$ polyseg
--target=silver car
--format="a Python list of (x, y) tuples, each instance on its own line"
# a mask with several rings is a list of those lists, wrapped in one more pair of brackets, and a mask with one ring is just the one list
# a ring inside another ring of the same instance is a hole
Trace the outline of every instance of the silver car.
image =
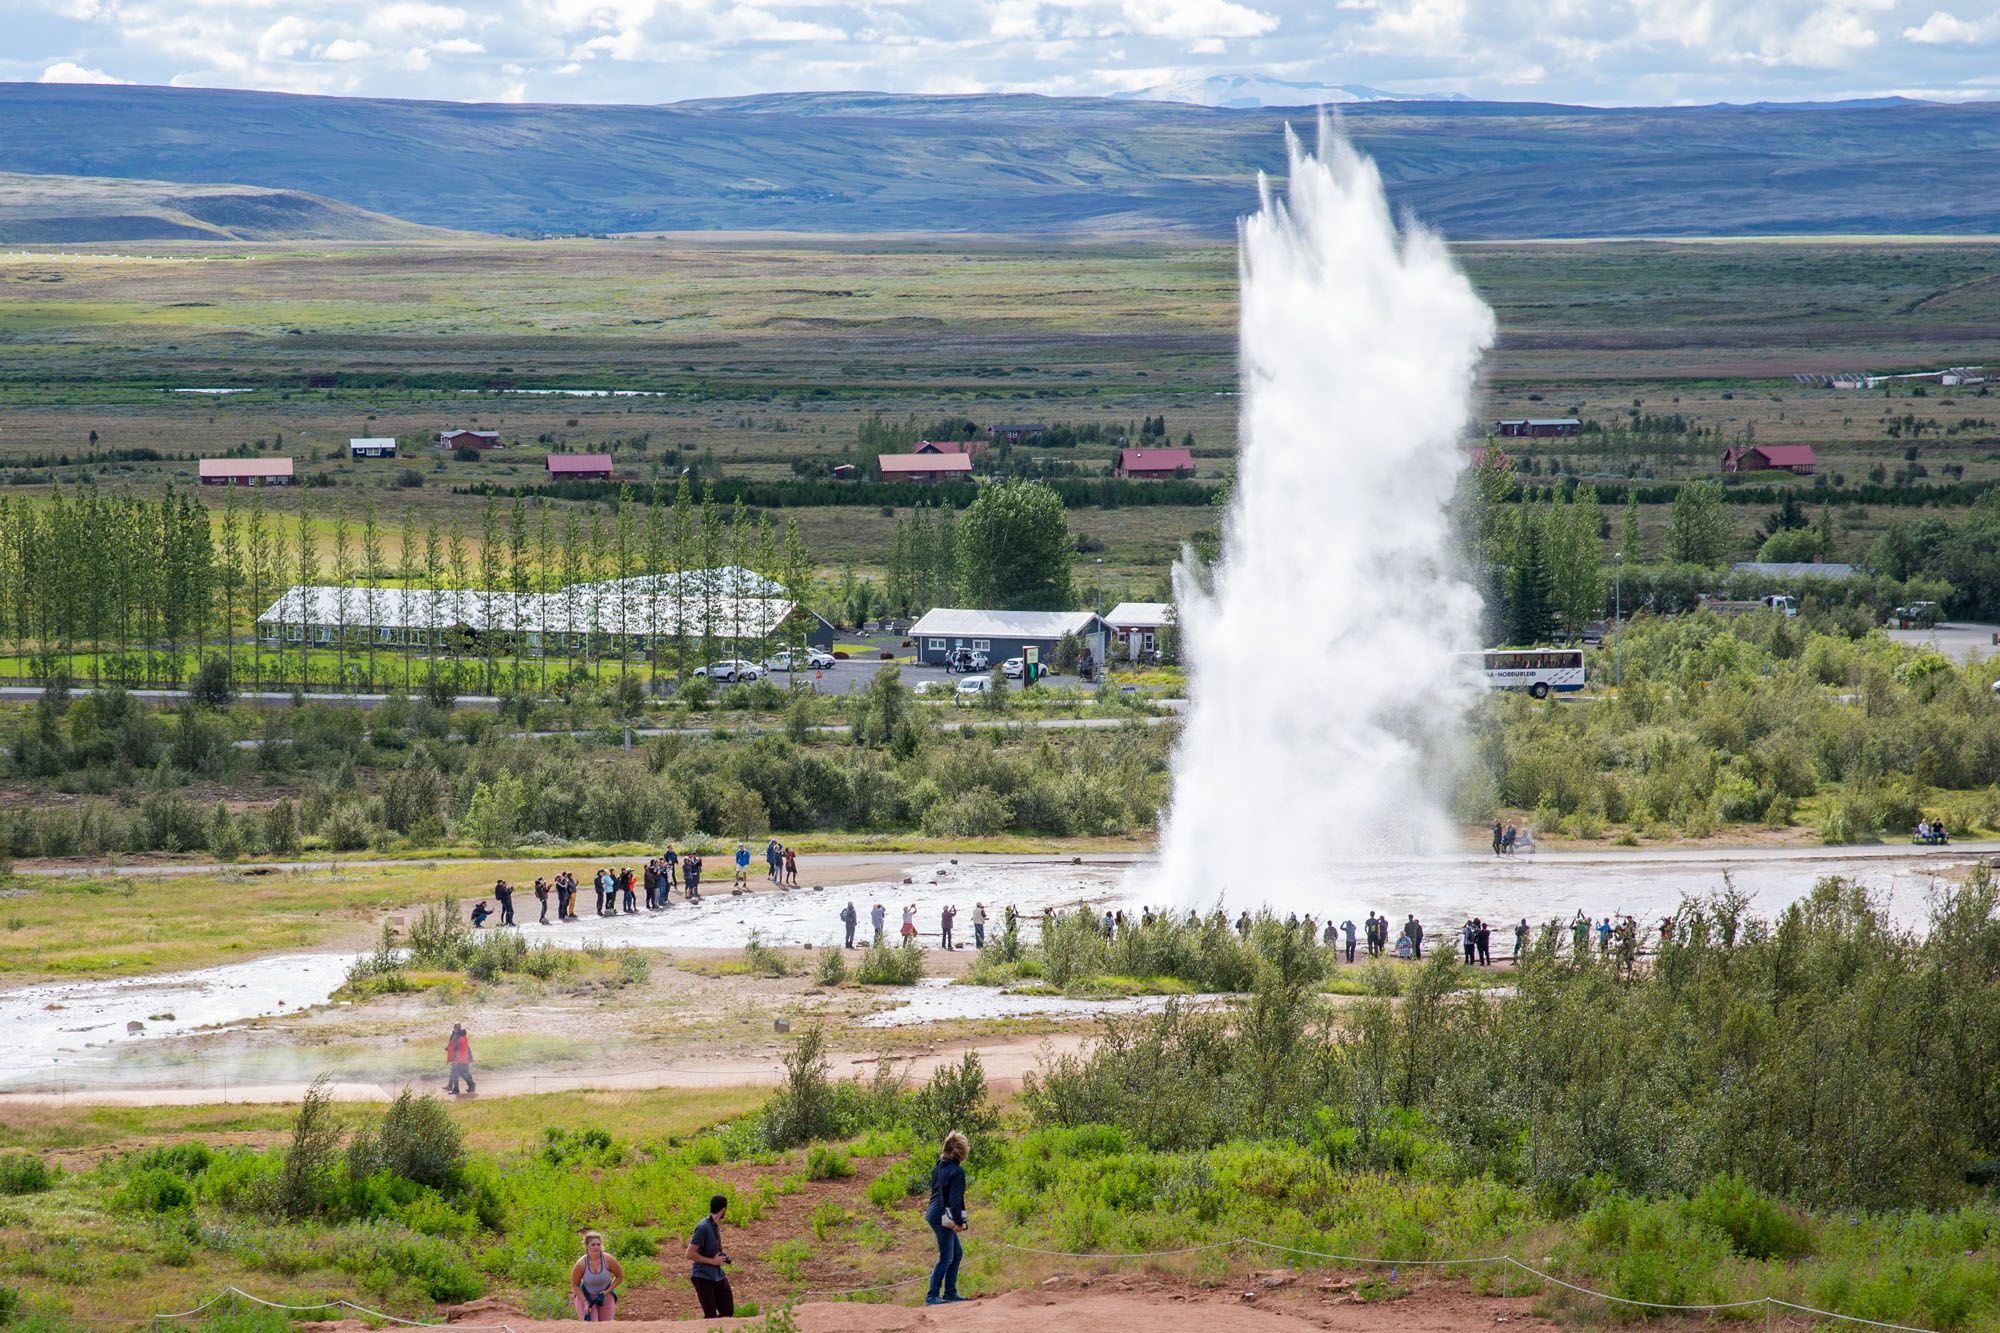
[(702, 677), (721, 682), (756, 681), (762, 677), (762, 670), (753, 662), (737, 659), (721, 660), (695, 669), (692, 674), (696, 677)]

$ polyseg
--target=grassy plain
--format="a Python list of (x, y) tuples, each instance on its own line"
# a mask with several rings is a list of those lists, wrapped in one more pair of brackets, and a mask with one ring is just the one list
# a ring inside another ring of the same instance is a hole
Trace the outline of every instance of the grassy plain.
[[(0, 485), (32, 488), (83, 475), (145, 487), (192, 480), (193, 461), (88, 463), (89, 450), (146, 448), (189, 457), (242, 445), (292, 455), (356, 506), (373, 496), (393, 525), (406, 503), (472, 520), (477, 502), (451, 488), (536, 481), (547, 448), (612, 448), (621, 468), (648, 482), (693, 466), (702, 474), (769, 480), (790, 476), (793, 460), (841, 456), (869, 416), (1126, 423), (1162, 414), (1175, 441), (1192, 432), (1202, 473), (1219, 477), (1235, 447), (1235, 271), (1230, 247), (1153, 239), (1055, 243), (920, 238), (665, 237), (459, 245), (147, 246), (143, 255), (102, 246), (0, 255)], [(1878, 463), (1894, 470), (1913, 441), (1889, 428), (1907, 414), (1940, 423), (1915, 442), (1934, 479), (1950, 463), (1972, 481), (2000, 477), (2000, 428), (1976, 389), (1851, 393), (1796, 385), (1793, 372), (1912, 369), (1980, 361), (2000, 326), (1993, 241), (1471, 243), (1459, 253), (1499, 317), (1500, 336), (1481, 387), (1479, 416), (1575, 415), (1609, 424), (1676, 414), (1730, 437), (1815, 444), (1825, 472), (1858, 483)], [(1208, 516), (1196, 508), (1075, 510), (1072, 525), (1101, 544), (1083, 578), (1113, 597), (1148, 595), (1182, 540)], [(880, 562), (892, 519), (870, 507), (794, 510), (822, 567)], [(451, 424), (501, 430), (512, 447), (472, 464), (419, 448), (403, 460), (351, 463), (343, 456), (349, 435), (427, 436)], [(1713, 449), (1660, 438), (1623, 457), (1662, 477), (1714, 471)], [(1857, 555), (1892, 514), (1843, 512), (1838, 553)], [(627, 390), (652, 396), (574, 398), (503, 393), (506, 387)], [(1571, 441), (1517, 447), (1539, 461), (1578, 453)], [(1100, 469), (1108, 448), (1048, 451)], [(391, 481), (415, 467), (424, 489), (399, 492)], [(249, 389), (227, 397), (169, 393), (194, 387)]]

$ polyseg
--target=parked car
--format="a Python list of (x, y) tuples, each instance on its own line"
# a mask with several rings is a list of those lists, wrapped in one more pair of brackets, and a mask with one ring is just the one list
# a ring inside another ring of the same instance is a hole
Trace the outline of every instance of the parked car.
[(984, 652), (959, 646), (948, 653), (945, 662), (946, 672), (973, 672), (982, 673), (988, 670), (990, 666), (988, 655)]
[(963, 678), (957, 684), (955, 692), (960, 695), (973, 695), (986, 693), (994, 687), (994, 683), (989, 675), (973, 674)]
[[(822, 649), (810, 648), (803, 653), (804, 669), (815, 670), (831, 668), (835, 662), (833, 654)], [(764, 661), (763, 668), (768, 671), (787, 672), (794, 670), (794, 654), (789, 648), (773, 654)]]
[(1002, 667), (1005, 676), (1011, 679), (1020, 679), (1024, 673), (1024, 657), (1013, 657), (1005, 660)]
[(691, 675), (724, 682), (751, 681), (759, 680), (764, 672), (753, 662), (737, 659), (717, 661), (695, 669)]

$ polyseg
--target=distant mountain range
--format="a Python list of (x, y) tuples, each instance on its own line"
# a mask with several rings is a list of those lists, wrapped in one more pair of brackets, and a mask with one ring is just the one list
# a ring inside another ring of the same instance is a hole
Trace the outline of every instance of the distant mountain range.
[[(307, 97), (258, 92), (113, 86), (0, 84), (0, 172), (287, 190), (425, 226), (528, 235), (695, 229), (1096, 234), (1155, 230), (1223, 237), (1255, 203), (1255, 173), (1283, 170), (1282, 125), (1311, 129), (1312, 110), (1216, 107), (1136, 99), (807, 93), (684, 102), (666, 106), (510, 105)], [(1336, 110), (1346, 130), (1378, 159), (1396, 202), (1453, 238), (1826, 233), (1955, 234), (2000, 232), (2000, 104), (1946, 105), (1888, 101), (1793, 107), (1588, 108), (1541, 104), (1395, 100), (1349, 102)]]
[(1468, 101), (1459, 93), (1395, 93), (1363, 85), (1292, 81), (1257, 75), (1219, 75), (1191, 78), (1111, 95), (1114, 100), (1158, 101), (1231, 108), (1296, 107), (1390, 101)]

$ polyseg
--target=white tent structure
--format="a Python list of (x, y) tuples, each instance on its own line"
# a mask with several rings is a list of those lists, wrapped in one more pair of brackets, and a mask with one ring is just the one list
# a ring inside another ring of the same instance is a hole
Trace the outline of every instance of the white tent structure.
[(555, 591), (523, 594), (496, 590), (311, 585), (291, 587), (256, 618), (258, 637), (272, 644), (374, 644), (379, 647), (456, 648), (489, 636), (503, 636), (512, 646), (531, 653), (587, 652), (592, 655), (643, 655), (669, 646), (708, 643), (734, 655), (782, 639), (801, 639), (822, 646), (831, 645), (831, 624), (783, 594), (782, 586), (744, 569), (723, 569), (572, 585)]

